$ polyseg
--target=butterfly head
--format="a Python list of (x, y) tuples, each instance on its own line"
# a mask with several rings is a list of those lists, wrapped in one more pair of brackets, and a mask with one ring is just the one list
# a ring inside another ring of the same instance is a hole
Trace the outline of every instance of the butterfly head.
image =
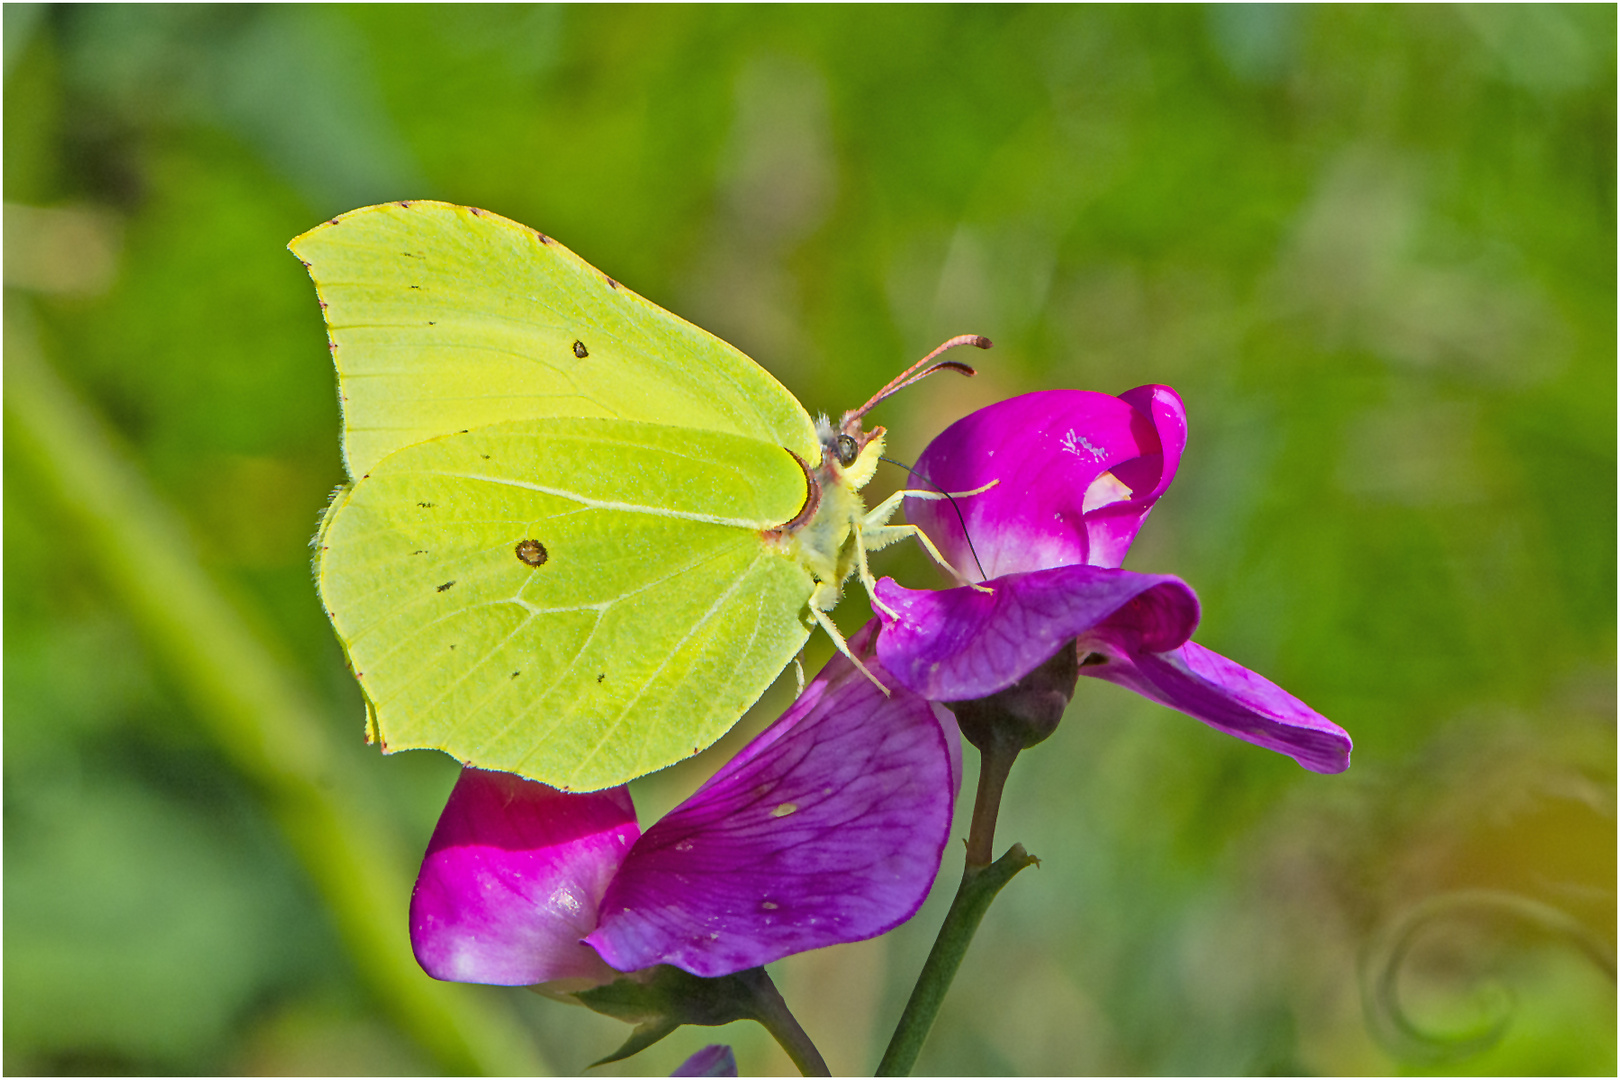
[(865, 430), (859, 414), (853, 411), (846, 414), (836, 426), (824, 414), (816, 419), (816, 431), (822, 447), (822, 472), (838, 478), (838, 482), (857, 490), (864, 486), (874, 473), (884, 446), (885, 429), (880, 426)]

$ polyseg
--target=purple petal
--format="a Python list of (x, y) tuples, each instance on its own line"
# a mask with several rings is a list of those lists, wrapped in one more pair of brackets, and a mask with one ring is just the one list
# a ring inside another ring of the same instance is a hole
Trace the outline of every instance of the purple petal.
[(873, 673), (895, 688), (887, 698), (841, 655), (836, 655), (787, 712), (637, 843), (603, 900), (601, 925), (586, 939), (612, 967), (627, 971), (666, 962), (701, 976), (719, 976), (767, 963), (790, 954), (879, 935), (915, 914), (934, 879), (946, 843), (960, 767), (953, 764), (948, 738), (930, 703), (895, 685), (868, 649), (875, 622), (849, 641)]
[(605, 979), (617, 976), (580, 940), (595, 927), (600, 898), (640, 832), (626, 787), (585, 794), (568, 794), (511, 774), (464, 768), (433, 834), (411, 899), (410, 918), (412, 944), (419, 963), (433, 978), (500, 985), (529, 985), (557, 979)]
[(1186, 440), (1185, 411), (1177, 394), (1166, 386), (1143, 386), (1118, 397), (1088, 391), (1058, 390), (1027, 394), (984, 408), (957, 422), (934, 440), (918, 460), (917, 471), (946, 492), (966, 492), (996, 481), (990, 490), (954, 501), (907, 499), (907, 520), (922, 528), (958, 570), (980, 579), (1074, 564), (1118, 567), (1143, 520), (1173, 478)]
[(1066, 642), (1111, 620), (1120, 621), (1119, 633), (1153, 651), (1172, 650), (1187, 640), (1199, 618), (1196, 594), (1177, 577), (1077, 565), (1001, 577), (989, 583), (990, 593), (967, 587), (935, 591), (908, 591), (887, 578), (878, 583), (877, 597), (895, 613), (879, 613), (885, 627), (876, 647), (883, 664), (905, 687), (933, 701), (956, 701), (981, 698), (1013, 684), (1056, 653)]
[(1142, 650), (1125, 627), (1104, 627), (1080, 639), (1078, 649), (1106, 657), (1105, 662), (1085, 664), (1080, 672), (1116, 683), (1246, 741), (1288, 755), (1306, 769), (1321, 773), (1337, 773), (1348, 769), (1352, 742), (1346, 732), (1271, 682), (1190, 640), (1171, 651)]
[(1097, 566), (1119, 567), (1143, 522), (1174, 479), (1187, 439), (1187, 424), (1184, 404), (1173, 388), (1157, 385), (1144, 385), (1119, 396), (1143, 414), (1149, 416), (1159, 439), (1159, 454), (1146, 453), (1111, 470), (1115, 478), (1133, 493), (1129, 499), (1103, 506), (1086, 514), (1086, 524), (1091, 547), (1088, 562)]
[(710, 1044), (693, 1054), (670, 1074), (673, 1077), (738, 1077), (737, 1065), (732, 1048), (724, 1044)]
[[(950, 774), (949, 784), (954, 797), (960, 791), (963, 775), (962, 740), (959, 726), (954, 713), (937, 701), (930, 701), (930, 706), (936, 720), (940, 724), (948, 750)], [(891, 686), (897, 681), (891, 677), (884, 680), (886, 684)]]

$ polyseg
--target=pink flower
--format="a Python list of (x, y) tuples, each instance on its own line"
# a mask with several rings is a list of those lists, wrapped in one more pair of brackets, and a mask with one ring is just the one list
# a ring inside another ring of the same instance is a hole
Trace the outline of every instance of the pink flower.
[(1008, 688), (1064, 649), (1075, 649), (1081, 674), (1112, 681), (1242, 739), (1287, 754), (1309, 770), (1332, 773), (1347, 769), (1352, 745), (1347, 733), (1271, 682), (1189, 640), (1200, 616), (1197, 596), (1180, 578), (1118, 569), (1141, 524), (1173, 479), (1186, 439), (1185, 409), (1178, 395), (1166, 386), (1143, 386), (1116, 397), (1071, 389), (1033, 393), (991, 405), (959, 421), (933, 441), (918, 461), (917, 471), (944, 492), (965, 492), (995, 485), (952, 502), (909, 499), (906, 512), (961, 571), (989, 587), (916, 591), (883, 579), (877, 593), (887, 607), (877, 650), (884, 667), (906, 687), (930, 700), (954, 702), (980, 699)]
[[(415, 956), (432, 977), (513, 986), (569, 980), (573, 990), (663, 963), (709, 978), (743, 971), (800, 951), (877, 936), (912, 916), (938, 873), (961, 773), (959, 740), (948, 713), (900, 687), (887, 698), (845, 658), (836, 655), (786, 712), (676, 809), (641, 834), (627, 788), (569, 795), (510, 774), (464, 768), (430, 842), (412, 898), (410, 921)], [(871, 670), (893, 686), (871, 649), (873, 623), (849, 641)]]

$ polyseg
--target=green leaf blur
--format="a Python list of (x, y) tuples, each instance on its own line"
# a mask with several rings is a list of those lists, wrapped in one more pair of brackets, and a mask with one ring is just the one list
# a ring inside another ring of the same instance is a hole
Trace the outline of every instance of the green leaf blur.
[[(184, 649), (153, 641), (108, 569), (121, 554), (73, 523), (70, 493), (19, 446), (12, 358), (20, 326), (78, 403), (109, 425), (153, 492), (183, 520), (208, 579), (312, 702), (361, 798), (398, 834), (399, 905), (456, 770), (442, 755), (365, 752), (362, 706), (313, 591), (307, 541), (340, 472), (333, 377), (314, 293), (285, 242), (325, 218), (373, 201), (429, 197), (485, 207), (554, 235), (602, 270), (758, 358), (812, 410), (845, 410), (948, 335), (973, 331), (996, 340), (975, 381), (936, 377), (878, 410), (902, 459), (971, 408), (1027, 389), (1172, 383), (1187, 400), (1192, 435), (1181, 473), (1139, 538), (1128, 567), (1182, 575), (1205, 604), (1198, 640), (1273, 679), (1352, 732), (1355, 764), (1343, 777), (1318, 777), (1108, 685), (1086, 681), (1057, 735), (1019, 760), (999, 831), (1042, 858), (991, 909), (917, 1068), (921, 1073), (1614, 1073), (1614, 978), (1581, 949), (1613, 952), (1615, 932), (1616, 20), (1614, 7), (245, 7), (8, 5), (4, 10), (7, 393), (5, 485), (4, 1066), (6, 1073), (397, 1073), (464, 1067), (407, 1015), (333, 904), (319, 848), (187, 691)], [(771, 974), (836, 1073), (872, 1070), (948, 902), (962, 856), (953, 845), (937, 893), (915, 921), (886, 938), (786, 960)], [(527, 994), (490, 991), (465, 1000), (528, 1031), (536, 1059), (575, 1073), (623, 1041), (622, 1024)], [(790, 1068), (762, 1031), (685, 1029), (602, 1074), (665, 1073), (708, 1041), (733, 1043), (745, 1075)], [(1478, 916), (1444, 901), (1487, 892), (1560, 912), (1570, 925)], [(1411, 940), (1392, 1001), (1375, 991), (1400, 931), (1420, 903), (1451, 911)], [(637, 797), (652, 816), (703, 775), (704, 759), (643, 781)], [(934, 581), (921, 555), (883, 553), (875, 567), (915, 586)], [(1466, 1036), (1505, 1017), (1503, 1037), (1481, 1049)], [(791, 690), (777, 689), (746, 723), (756, 729)], [(863, 614), (852, 592), (838, 618), (851, 631)]]

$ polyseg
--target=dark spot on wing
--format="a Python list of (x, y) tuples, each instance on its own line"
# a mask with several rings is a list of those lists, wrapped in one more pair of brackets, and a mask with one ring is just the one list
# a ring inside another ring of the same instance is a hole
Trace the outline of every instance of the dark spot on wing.
[(484, 460), (490, 460), (490, 454), (481, 454), (480, 457)]
[(605, 673), (599, 673), (596, 679), (596, 683), (601, 684), (605, 677)]
[(437, 591), (442, 593), (452, 587), (456, 582), (453, 580), (437, 586)]
[(604, 275), (604, 280), (610, 288), (617, 289), (620, 287), (618, 282), (610, 277)]
[(474, 207), (469, 207), (469, 212), (474, 216), (483, 216), (484, 212), (480, 208)]
[(521, 671), (512, 671), (510, 678), (515, 680), (519, 675)]
[(427, 554), (427, 549), (417, 549), (410, 554), (414, 555)]
[(418, 252), (404, 251), (400, 253), (406, 257), (421, 258), (425, 258), (425, 254)]
[(573, 344), (572, 349), (573, 353), (576, 357), (582, 359), (588, 357), (589, 353), (586, 347), (582, 341), (576, 340)]
[(435, 504), (431, 502), (418, 502), (419, 508), (433, 508)]
[(397, 203), (400, 207), (408, 209), (411, 205), (411, 202), (408, 200), (401, 200)]
[(426, 324), (431, 326), (436, 325), (436, 321), (434, 320), (429, 320)]
[(420, 285), (413, 284), (408, 286), (411, 289), (418, 290), (422, 289)]
[(548, 559), (549, 555), (546, 549), (539, 541), (532, 539), (525, 539), (516, 545), (515, 552), (518, 560), (531, 567), (538, 567), (544, 564)]

